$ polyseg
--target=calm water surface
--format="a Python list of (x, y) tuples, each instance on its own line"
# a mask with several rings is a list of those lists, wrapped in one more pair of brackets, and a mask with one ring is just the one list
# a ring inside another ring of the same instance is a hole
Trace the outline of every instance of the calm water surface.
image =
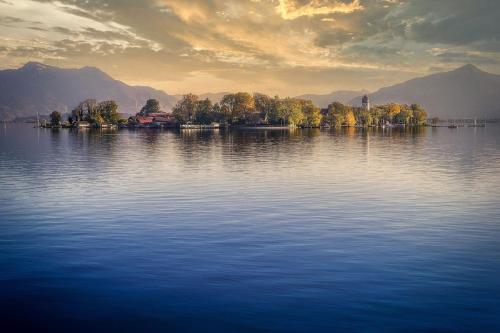
[(0, 132), (0, 319), (2, 332), (430, 332), (500, 332), (500, 125), (483, 128), (427, 128), (417, 131), (273, 131), (265, 130), (226, 132), (122, 131), (111, 132), (32, 129), (29, 125), (2, 125)]

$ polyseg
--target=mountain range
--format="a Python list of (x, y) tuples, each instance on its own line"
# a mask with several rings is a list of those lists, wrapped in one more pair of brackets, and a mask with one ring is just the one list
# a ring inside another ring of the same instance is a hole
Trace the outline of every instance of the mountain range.
[[(474, 66), (469, 64), (452, 71), (434, 74), (427, 76), (410, 80), (405, 82), (381, 89), (369, 95), (372, 105), (383, 104), (393, 102), (411, 104), (421, 104), (428, 112), (432, 116), (444, 118), (500, 118), (500, 75), (493, 74), (485, 72)], [(361, 104), (362, 95), (351, 100), (348, 104), (355, 105)]]
[[(113, 99), (119, 104), (121, 114), (135, 114), (149, 98), (158, 99), (163, 109), (169, 111), (183, 95), (170, 95), (162, 91), (142, 86), (130, 86), (111, 77), (99, 69), (92, 67), (86, 67), (79, 69), (63, 69), (34, 62), (30, 62), (18, 69), (0, 70), (0, 120), (10, 120), (21, 117), (33, 117), (36, 113), (47, 114), (54, 110), (68, 112), (81, 101), (91, 97), (99, 101)], [(453, 71), (434, 74), (386, 87), (372, 93), (365, 91), (338, 91), (327, 94), (309, 94), (296, 97), (311, 99), (317, 106), (324, 107), (334, 101), (352, 105), (359, 105), (363, 95), (368, 94), (372, 105), (383, 104), (392, 102), (409, 104), (418, 103), (428, 110), (429, 115), (444, 118), (500, 118), (500, 75), (485, 72), (472, 65), (466, 65)], [(200, 94), (201, 99), (208, 98), (215, 102), (219, 101), (227, 92)]]
[(54, 110), (67, 112), (76, 106), (81, 101), (91, 98), (99, 101), (112, 99), (118, 103), (120, 112), (127, 114), (136, 113), (145, 103), (148, 98), (157, 98), (164, 109), (169, 109), (176, 103), (176, 98), (165, 93), (165, 92), (148, 87), (138, 86), (130, 86), (120, 81), (114, 79), (99, 69), (92, 67), (86, 67), (79, 69), (63, 69), (34, 62), (30, 62), (18, 69), (0, 70), (0, 120), (10, 120), (20, 117), (30, 117), (37, 113), (48, 114)]
[(379, 105), (393, 102), (407, 104), (421, 104), (431, 116), (445, 118), (500, 118), (500, 75), (488, 73), (470, 64), (451, 71), (438, 73), (414, 79), (391, 86), (382, 88), (372, 93), (365, 92), (344, 91), (321, 95), (303, 95), (298, 97), (309, 99), (322, 108), (326, 108), (331, 102), (336, 101), (349, 105), (360, 106), (362, 98), (365, 94), (369, 96), (371, 105)]

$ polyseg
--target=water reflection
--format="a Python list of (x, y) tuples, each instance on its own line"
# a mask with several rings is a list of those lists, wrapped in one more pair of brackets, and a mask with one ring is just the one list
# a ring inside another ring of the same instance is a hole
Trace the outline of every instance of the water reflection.
[(55, 131), (10, 126), (0, 132), (0, 316), (2, 321), (28, 331), (79, 332), (95, 331), (97, 326), (105, 332), (165, 331), (188, 332), (210, 331), (221, 332), (298, 332), (423, 331), (500, 331), (498, 316), (500, 249), (498, 241), (500, 234), (500, 131), (496, 128), (450, 130), (426, 128), (419, 129), (261, 130), (175, 131), (171, 130)]

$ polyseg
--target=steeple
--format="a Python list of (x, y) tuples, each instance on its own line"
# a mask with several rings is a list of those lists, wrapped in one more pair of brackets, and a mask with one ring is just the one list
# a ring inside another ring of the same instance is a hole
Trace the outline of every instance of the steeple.
[(362, 99), (362, 106), (365, 110), (370, 111), (370, 101), (367, 95), (364, 95)]

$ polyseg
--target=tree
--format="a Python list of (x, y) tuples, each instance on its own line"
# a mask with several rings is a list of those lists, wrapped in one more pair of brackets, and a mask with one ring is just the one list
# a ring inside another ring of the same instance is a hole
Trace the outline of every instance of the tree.
[(395, 121), (400, 124), (409, 125), (413, 124), (412, 123), (413, 114), (413, 110), (409, 107), (407, 105), (403, 105), (402, 107), (401, 105), (400, 111), (395, 118)]
[(386, 110), (382, 107), (375, 107), (370, 110), (370, 114), (372, 119), (372, 121), (371, 121), (373, 125), (378, 125), (385, 124), (386, 118)]
[(302, 102), (302, 111), (304, 115), (304, 119), (303, 122), (305, 126), (310, 127), (317, 127), (321, 124), (322, 118), (321, 112), (320, 108), (317, 107), (309, 100)]
[(232, 118), (234, 107), (235, 109), (235, 95), (233, 94), (229, 94), (224, 96), (223, 97), (219, 104), (220, 109), (220, 113), (225, 122), (229, 123), (231, 124), (233, 120)]
[(100, 125), (104, 124), (106, 122), (104, 118), (101, 114), (97, 113), (99, 114), (95, 114), (90, 117), (89, 122)]
[(387, 110), (388, 116), (391, 122), (401, 111), (401, 107), (399, 104), (393, 103), (391, 103), (387, 105)]
[(195, 119), (196, 123), (201, 124), (210, 124), (215, 120), (214, 118), (212, 102), (207, 98), (207, 99), (199, 101), (197, 101), (197, 104), (195, 110)]
[(304, 118), (304, 114), (302, 110), (302, 104), (300, 100), (294, 99), (287, 99), (288, 115), (288, 116), (286, 120), (287, 124), (293, 126), (299, 126), (302, 122)]
[(270, 100), (270, 107), (268, 115), (268, 122), (272, 124), (279, 124), (282, 120), (280, 111), (281, 105), (281, 101), (279, 97), (280, 96), (276, 96)]
[(212, 108), (212, 117), (215, 122), (223, 123), (227, 123), (228, 118), (226, 116), (223, 112), (223, 111), (219, 103), (215, 103)]
[(333, 102), (335, 103), (331, 103), (328, 107), (327, 114), (327, 121), (332, 125), (336, 127), (341, 127), (345, 122), (346, 109), (347, 107), (341, 103), (337, 102)]
[(412, 104), (411, 107), (413, 115), (413, 120), (412, 118), (413, 125), (418, 126), (425, 125), (427, 118), (427, 112), (423, 109), (422, 109), (420, 105), (416, 104)]
[(91, 121), (92, 117), (94, 117), (98, 112), (97, 103), (95, 99), (88, 99), (78, 104), (76, 108), (72, 110), (71, 116), (72, 120), (77, 122), (80, 121)]
[(239, 119), (239, 122), (246, 122), (251, 114), (255, 109), (255, 105), (253, 97), (249, 94), (244, 92), (240, 92), (235, 94), (235, 105), (233, 118)]
[(141, 109), (140, 114), (140, 115), (145, 116), (152, 113), (157, 113), (161, 112), (161, 109), (159, 101), (155, 99), (148, 99), (144, 107)]
[(313, 109), (315, 108), (311, 101), (293, 98), (280, 99), (276, 96), (271, 102), (269, 112), (269, 120), (273, 123), (279, 123), (283, 125), (299, 126), (303, 124), (305, 117), (305, 113), (306, 109), (309, 109), (311, 116), (311, 121), (314, 116), (316, 112), (319, 113), (319, 109), (317, 110)]
[(364, 126), (369, 126), (372, 124), (373, 120), (372, 112), (369, 111), (365, 109), (363, 109), (359, 111), (359, 113), (358, 122)]
[(173, 110), (173, 114), (179, 123), (183, 124), (185, 123), (194, 121), (196, 114), (198, 106), (198, 96), (192, 94), (188, 94), (183, 96), (183, 98), (174, 106)]
[(225, 95), (220, 102), (221, 108), (223, 112), (229, 115), (229, 122), (233, 124), (240, 124), (244, 123), (249, 118), (251, 114), (255, 109), (255, 103), (253, 98), (250, 94), (243, 92), (238, 93)]
[(356, 125), (356, 119), (353, 112), (352, 108), (350, 108), (345, 111), (345, 120), (344, 125), (351, 127)]
[(273, 99), (270, 97), (266, 95), (258, 93), (255, 93), (253, 99), (254, 97), (255, 110), (259, 113), (260, 117), (264, 120), (264, 123), (268, 123), (270, 120), (271, 115), (273, 107)]
[(52, 127), (53, 126), (59, 126), (61, 123), (62, 116), (60, 112), (56, 111), (53, 111), (50, 115), (50, 119)]
[(276, 110), (276, 116), (280, 124), (283, 125), (287, 124), (288, 121), (289, 111), (287, 100), (288, 99), (278, 99), (275, 106)]
[(109, 123), (116, 124), (120, 118), (118, 111), (118, 106), (116, 102), (112, 100), (108, 100), (110, 101), (104, 101), (99, 103), (97, 107), (99, 112), (98, 111), (99, 114), (102, 118), (104, 122)]

